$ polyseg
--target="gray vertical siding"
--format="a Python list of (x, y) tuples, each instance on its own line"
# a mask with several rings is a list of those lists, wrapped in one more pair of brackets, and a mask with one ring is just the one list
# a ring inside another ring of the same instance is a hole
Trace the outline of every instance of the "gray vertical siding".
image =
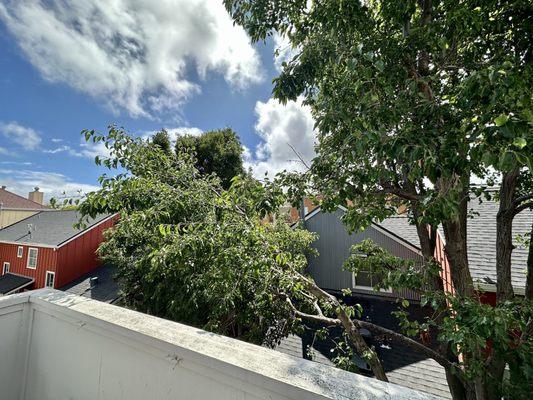
[[(343, 213), (340, 209), (333, 213), (325, 213), (321, 211), (306, 221), (306, 228), (310, 231), (320, 235), (313, 247), (319, 252), (319, 256), (308, 256), (308, 262), (309, 266), (307, 271), (315, 280), (320, 287), (330, 290), (340, 290), (349, 288), (356, 292), (364, 293), (365, 291), (353, 288), (352, 273), (344, 270), (342, 266), (349, 255), (351, 246), (365, 239), (370, 239), (375, 243), (387, 250), (395, 256), (407, 259), (421, 260), (421, 255), (388, 236), (371, 227), (362, 232), (349, 235), (345, 226), (340, 219)], [(404, 290), (400, 293), (365, 292), (382, 296), (399, 296), (418, 301), (419, 296), (412, 291)]]

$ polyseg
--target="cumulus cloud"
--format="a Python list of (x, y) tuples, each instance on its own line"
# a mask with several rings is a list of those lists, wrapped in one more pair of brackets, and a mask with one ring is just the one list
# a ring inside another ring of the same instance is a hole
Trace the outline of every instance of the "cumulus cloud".
[(0, 123), (0, 132), (7, 138), (17, 144), (28, 150), (35, 150), (39, 146), (41, 142), (41, 138), (38, 132), (31, 128), (23, 126), (16, 122), (11, 122), (6, 124)]
[(64, 175), (59, 173), (28, 170), (22, 169), (4, 169), (0, 168), (0, 181), (2, 185), (6, 185), (8, 190), (25, 197), (34, 187), (38, 187), (45, 193), (45, 199), (48, 200), (52, 197), (72, 197), (98, 189), (97, 186), (76, 182)]
[(0, 18), (15, 37), (29, 60), (48, 81), (65, 83), (105, 103), (116, 111), (125, 109), (133, 116), (151, 116), (164, 111), (179, 111), (181, 105), (192, 95), (200, 91), (200, 86), (188, 77), (192, 68), (202, 80), (211, 72), (220, 73), (232, 87), (239, 88), (263, 80), (259, 57), (242, 27), (234, 26), (221, 1), (203, 0), (170, 0), (164, 1), (142, 0), (133, 1), (121, 0), (110, 1), (106, 0), (52, 0), (44, 2), (36, 0), (8, 0), (0, 4)]
[(253, 152), (248, 148), (244, 149), (245, 166), (253, 169), (255, 176), (260, 178), (266, 173), (272, 175), (284, 170), (293, 171), (301, 171), (305, 169), (305, 165), (301, 162), (295, 152), (308, 164), (315, 155), (314, 148), (316, 137), (314, 130), (314, 121), (309, 107), (303, 105), (301, 99), (295, 102), (288, 102), (285, 106), (274, 99), (270, 99), (266, 103), (260, 102), (256, 103), (255, 111), (257, 116), (257, 121), (255, 128), (261, 138), (261, 142)]

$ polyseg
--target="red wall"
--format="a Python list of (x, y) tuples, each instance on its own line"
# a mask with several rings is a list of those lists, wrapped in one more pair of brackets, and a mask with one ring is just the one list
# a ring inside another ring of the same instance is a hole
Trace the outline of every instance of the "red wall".
[[(54, 249), (28, 245), (21, 245), (24, 249), (22, 258), (17, 258), (17, 250), (20, 245), (12, 244), (8, 244), (0, 243), (0, 274), (2, 273), (3, 263), (8, 261), (10, 264), (10, 272), (17, 274), (31, 277), (35, 279), (35, 282), (32, 288), (41, 288), (45, 286), (45, 279), (46, 271), (51, 271), (56, 272), (57, 259), (58, 253)], [(37, 265), (36, 269), (27, 268), (28, 249), (31, 247), (34, 248), (38, 248)], [(57, 281), (57, 272), (56, 274), (56, 283)]]
[(451, 272), (449, 264), (444, 248), (444, 243), (439, 232), (437, 234), (435, 252), (434, 256), (436, 260), (442, 265), (441, 277), (443, 281), (444, 291), (450, 293), (454, 293), (453, 282), (451, 276)]
[[(0, 243), (0, 274), (2, 273), (3, 263), (5, 261), (10, 263), (10, 272), (21, 275), (32, 277), (36, 280), (31, 290), (45, 287), (45, 279), (46, 271), (51, 271), (55, 272), (55, 288), (59, 288), (87, 273), (101, 264), (96, 254), (96, 250), (103, 240), (103, 232), (114, 224), (117, 218), (112, 218), (94, 227), (89, 229), (77, 238), (56, 249), (39, 247), (30, 245), (24, 245), (24, 250), (22, 258), (17, 257), (18, 244), (8, 244)], [(34, 270), (26, 267), (29, 247), (33, 247), (38, 248), (38, 253), (37, 268)]]
[(61, 247), (57, 251), (57, 261), (56, 288), (61, 287), (87, 273), (101, 264), (96, 254), (96, 250), (103, 240), (103, 232), (114, 224), (116, 218), (112, 218), (88, 230), (82, 235)]

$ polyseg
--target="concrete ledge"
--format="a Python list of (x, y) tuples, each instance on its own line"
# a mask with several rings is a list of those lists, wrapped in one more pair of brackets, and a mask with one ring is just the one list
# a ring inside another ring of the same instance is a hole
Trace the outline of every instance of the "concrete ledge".
[[(72, 345), (75, 352), (79, 351), (76, 342), (85, 347), (80, 349), (81, 361), (76, 360), (72, 365), (80, 365), (79, 375), (82, 380), (85, 369), (95, 364), (105, 369), (107, 358), (115, 366), (126, 354), (131, 355), (136, 370), (142, 371), (143, 385), (138, 391), (140, 400), (147, 393), (160, 393), (163, 386), (174, 388), (173, 376), (181, 380), (179, 387), (183, 389), (183, 397), (175, 393), (168, 397), (158, 396), (150, 398), (170, 398), (174, 399), (205, 398), (205, 388), (199, 387), (184, 388), (182, 375), (194, 377), (195, 383), (190, 378), (191, 385), (206, 382), (221, 386), (215, 398), (224, 399), (397, 399), (429, 400), (435, 397), (405, 388), (309, 361), (296, 358), (271, 350), (181, 324), (104, 303), (49, 289), (44, 289), (0, 299), (0, 325), (2, 325), (1, 308), (28, 302), (33, 310), (29, 322), (24, 325), (30, 330), (28, 352), (29, 372), (25, 382), (23, 399), (42, 398), (54, 398), (31, 394), (47, 383), (31, 369), (53, 359), (64, 360), (68, 355), (56, 356), (52, 350), (60, 347), (61, 343)], [(131, 373), (131, 382), (123, 381), (123, 375), (106, 383), (101, 375), (94, 379), (95, 385), (101, 384), (102, 388), (95, 388), (100, 398), (125, 398), (109, 392), (120, 380), (120, 387), (131, 385), (135, 386), (140, 378)], [(65, 398), (72, 395), (68, 385), (62, 388)], [(53, 369), (60, 373), (62, 367), (54, 364)], [(156, 365), (153, 371), (148, 369), (151, 364)], [(43, 351), (42, 347), (50, 348), (50, 352)], [(145, 388), (152, 383), (155, 388)], [(165, 373), (157, 373), (157, 367)], [(126, 369), (129, 360), (124, 360)], [(0, 365), (0, 374), (5, 371)]]

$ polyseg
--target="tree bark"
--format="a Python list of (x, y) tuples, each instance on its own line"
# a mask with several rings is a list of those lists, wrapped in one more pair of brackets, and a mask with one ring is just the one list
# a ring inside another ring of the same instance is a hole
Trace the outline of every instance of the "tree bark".
[(526, 288), (525, 295), (527, 300), (533, 300), (533, 223), (530, 234), (529, 251), (528, 250), (527, 269)]
[(504, 173), (499, 193), (499, 208), (497, 216), (496, 260), (496, 268), (497, 276), (496, 289), (497, 301), (502, 302), (512, 299), (514, 295), (511, 278), (511, 257), (513, 249), (512, 239), (512, 226), (514, 214), (513, 202), (515, 193), (517, 177), (519, 172), (518, 167), (511, 171)]
[[(443, 222), (443, 227), (446, 241), (445, 248), (445, 252), (449, 262), (452, 280), (456, 293), (462, 297), (470, 298), (474, 296), (473, 283), (469, 268), (467, 246), (467, 221), (469, 194), (468, 187), (468, 178), (461, 181), (462, 188), (457, 213), (454, 217)], [(446, 183), (446, 185), (451, 185), (451, 183)]]
[(309, 291), (318, 298), (326, 301), (333, 305), (334, 310), (344, 329), (359, 356), (363, 357), (370, 367), (375, 377), (379, 380), (388, 382), (388, 379), (381, 363), (375, 351), (374, 351), (367, 345), (354, 322), (348, 315), (336, 297), (326, 292), (320, 288), (312, 281), (300, 275), (299, 280), (306, 285)]

